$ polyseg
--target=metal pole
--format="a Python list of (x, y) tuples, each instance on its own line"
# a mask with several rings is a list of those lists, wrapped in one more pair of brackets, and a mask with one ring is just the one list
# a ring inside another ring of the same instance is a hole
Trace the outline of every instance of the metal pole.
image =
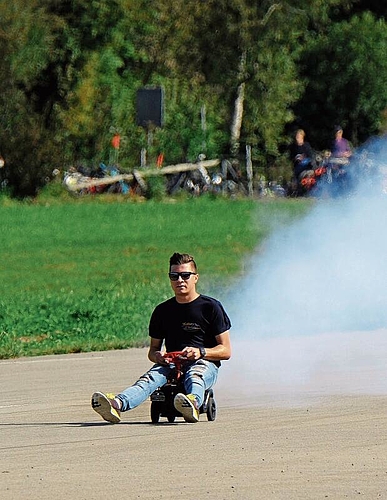
[(251, 147), (250, 145), (246, 145), (246, 172), (248, 183), (248, 194), (251, 198), (253, 195), (253, 173), (252, 162), (251, 151)]

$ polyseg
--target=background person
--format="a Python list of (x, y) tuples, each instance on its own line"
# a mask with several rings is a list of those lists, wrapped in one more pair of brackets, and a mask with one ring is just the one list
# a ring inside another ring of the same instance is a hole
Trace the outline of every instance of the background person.
[(352, 149), (350, 144), (348, 140), (343, 137), (343, 130), (341, 126), (337, 126), (334, 128), (335, 138), (331, 149), (332, 153), (332, 157), (337, 158), (350, 158), (352, 155)]
[(290, 147), (290, 153), (291, 159), (293, 163), (293, 169), (295, 177), (298, 179), (302, 173), (308, 170), (312, 170), (313, 151), (309, 142), (305, 141), (305, 131), (299, 128), (296, 132), (294, 141)]
[(312, 186), (312, 182), (314, 182), (313, 155), (314, 156), (312, 148), (309, 142), (305, 141), (305, 133), (303, 129), (297, 129), (294, 140), (290, 147), (290, 155), (293, 165), (294, 180), (293, 185), (293, 192), (297, 195), (301, 195)]
[(183, 351), (186, 361), (183, 365), (183, 380), (185, 392), (176, 395), (174, 401), (175, 408), (181, 413), (187, 422), (197, 422), (199, 418), (199, 409), (203, 403), (205, 390), (211, 388), (216, 382), (221, 360), (228, 360), (231, 355), (230, 334), (231, 322), (221, 303), (216, 299), (197, 293), (196, 286), (199, 276), (194, 258), (188, 254), (175, 253), (170, 257), (169, 270), (169, 277), (174, 296), (156, 307), (152, 314), (149, 325), (150, 345), (147, 358), (155, 364), (131, 386), (115, 396), (98, 392), (92, 394), (92, 407), (105, 420), (112, 423), (118, 423), (121, 419), (120, 413), (134, 408), (143, 402), (159, 387), (163, 386), (175, 369), (165, 357), (166, 352)]
[(329, 161), (331, 165), (335, 184), (335, 189), (333, 189), (333, 194), (338, 195), (343, 194), (350, 189), (351, 183), (348, 174), (348, 170), (349, 160), (352, 155), (352, 149), (348, 140), (343, 137), (343, 128), (339, 125), (334, 128), (335, 139), (332, 144), (331, 153), (331, 157)]

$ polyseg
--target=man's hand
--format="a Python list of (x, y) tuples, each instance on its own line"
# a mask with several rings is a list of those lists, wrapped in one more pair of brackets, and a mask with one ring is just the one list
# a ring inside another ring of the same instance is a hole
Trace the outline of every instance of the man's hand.
[(156, 351), (154, 354), (155, 361), (157, 364), (166, 365), (170, 364), (169, 360), (165, 359), (164, 355), (166, 354), (160, 351)]
[(182, 352), (184, 353), (184, 356), (188, 359), (186, 360), (195, 361), (201, 358), (201, 356), (199, 348), (193, 347), (185, 347)]

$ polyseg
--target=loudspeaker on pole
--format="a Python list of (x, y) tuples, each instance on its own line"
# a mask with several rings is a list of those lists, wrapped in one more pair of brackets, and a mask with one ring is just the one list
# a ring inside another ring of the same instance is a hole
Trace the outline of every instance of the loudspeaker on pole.
[(155, 87), (151, 88), (140, 88), (137, 92), (136, 121), (137, 125), (149, 129), (150, 126), (159, 127), (163, 127), (164, 109), (164, 93), (162, 87)]

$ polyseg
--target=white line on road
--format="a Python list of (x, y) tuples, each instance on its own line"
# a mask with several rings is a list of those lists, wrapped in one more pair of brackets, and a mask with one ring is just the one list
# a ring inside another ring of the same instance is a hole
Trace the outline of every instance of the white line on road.
[(55, 362), (62, 361), (60, 362), (71, 361), (79, 361), (92, 360), (101, 359), (104, 357), (102, 356), (94, 356), (92, 357), (84, 357), (70, 358), (72, 357), (66, 358), (54, 358), (46, 359), (46, 358), (30, 360), (31, 359), (16, 360), (12, 360), (0, 361), (0, 365), (9, 364), (15, 364), (36, 363), (51, 362)]

